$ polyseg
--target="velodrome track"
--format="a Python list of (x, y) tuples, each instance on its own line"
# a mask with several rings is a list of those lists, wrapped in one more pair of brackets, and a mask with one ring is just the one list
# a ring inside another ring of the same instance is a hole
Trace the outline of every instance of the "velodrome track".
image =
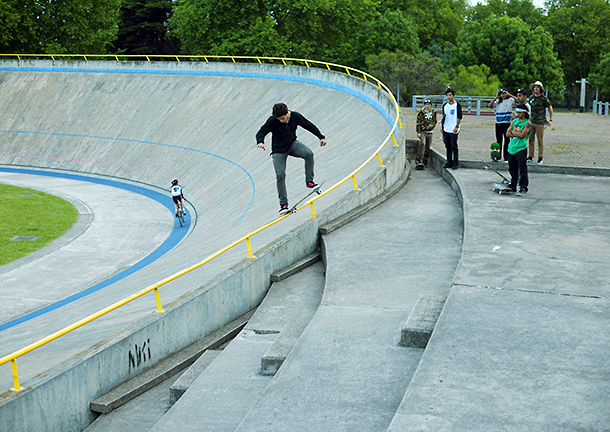
[[(104, 205), (126, 210), (129, 222), (139, 224), (136, 236), (143, 239), (148, 253), (156, 253), (152, 263), (133, 258), (140, 266), (137, 271), (120, 273), (132, 266), (118, 260), (116, 266), (96, 270), (95, 279), (102, 282), (113, 276), (113, 281), (87, 295), (78, 295), (94, 285), (87, 277), (69, 277), (75, 263), (71, 260), (51, 269), (30, 264), (20, 277), (40, 280), (40, 293), (55, 292), (42, 302), (22, 302), (20, 311), (0, 322), (0, 356), (4, 356), (56, 330), (197, 262), (277, 216), (278, 207), (273, 169), (269, 152), (256, 149), (254, 134), (269, 115), (272, 105), (280, 100), (313, 121), (327, 137), (328, 145), (320, 149), (317, 138), (302, 130), (298, 137), (315, 151), (316, 159), (316, 180), (330, 186), (346, 176), (372, 154), (389, 133), (392, 119), (378, 106), (350, 92), (305, 79), (226, 72), (203, 74), (173, 65), (152, 71), (122, 64), (104, 68), (92, 67), (90, 62), (64, 68), (48, 62), (19, 63), (3, 61), (0, 71), (0, 167), (31, 175), (33, 170), (78, 182), (114, 182), (118, 190)], [(152, 294), (19, 359), (19, 373), (24, 383), (155, 311)], [(206, 283), (248, 255), (243, 243), (209, 264), (161, 288), (161, 299), (165, 305)], [(163, 200), (172, 177), (180, 179), (190, 204), (188, 228), (175, 227), (172, 214)], [(294, 229), (311, 216), (306, 209), (252, 238), (255, 251)], [(287, 182), (291, 203), (305, 193), (302, 161), (290, 161)], [(158, 194), (150, 206), (158, 217), (147, 225), (140, 206), (130, 206), (132, 194)], [(354, 188), (350, 181), (316, 203), (316, 212), (327, 210)], [(119, 219), (115, 230), (110, 223), (106, 237), (117, 236), (116, 258), (125, 251), (121, 247), (121, 223)], [(3, 392), (12, 385), (9, 365), (0, 366), (0, 384)], [(95, 261), (99, 246), (94, 239), (81, 253)], [(358, 176), (362, 180), (380, 168), (373, 162)], [(57, 301), (74, 296), (75, 300), (55, 308)], [(94, 271), (85, 266), (78, 269), (84, 274)], [(52, 274), (45, 283), (45, 275), (31, 272), (44, 272)], [(87, 196), (78, 199), (87, 205)]]

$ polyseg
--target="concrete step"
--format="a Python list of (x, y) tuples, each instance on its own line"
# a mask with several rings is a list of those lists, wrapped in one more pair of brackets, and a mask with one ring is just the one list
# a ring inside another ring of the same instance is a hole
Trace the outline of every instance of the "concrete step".
[(277, 360), (267, 368), (279, 367), (315, 312), (320, 302), (324, 284), (324, 265), (317, 259), (315, 264), (279, 282), (273, 283), (267, 295), (244, 329), (204, 370), (201, 375), (194, 379), (165, 416), (151, 429), (155, 432), (172, 431), (198, 431), (202, 430), (229, 431), (235, 430), (262, 394), (273, 378), (272, 374), (265, 374), (261, 371), (262, 359), (266, 357)]
[(244, 327), (255, 311), (253, 310), (234, 320), (200, 340), (193, 343), (177, 353), (162, 360), (146, 371), (114, 388), (109, 392), (97, 398), (90, 403), (90, 409), (95, 412), (102, 413), (107, 413), (147, 391), (168, 378), (185, 369), (192, 364), (207, 350), (217, 348), (227, 341), (235, 337)]
[(219, 350), (207, 350), (175, 381), (170, 388), (170, 393), (169, 402), (172, 406), (186, 391), (195, 380), (218, 356), (222, 352)]
[(405, 347), (420, 348), (425, 348), (432, 333), (445, 302), (445, 298), (438, 296), (422, 296), (417, 299), (416, 303), (411, 312), (403, 329), (402, 327), (400, 345)]

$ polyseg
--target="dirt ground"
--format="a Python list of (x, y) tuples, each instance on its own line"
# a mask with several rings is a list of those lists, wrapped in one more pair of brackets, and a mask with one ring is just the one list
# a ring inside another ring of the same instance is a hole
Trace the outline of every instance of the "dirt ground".
[[(544, 164), (555, 165), (610, 168), (610, 117), (601, 116), (590, 113), (564, 112), (554, 112), (552, 127), (545, 128), (544, 139)], [(495, 140), (495, 117), (490, 115), (479, 116), (473, 115), (463, 115), (458, 142), (461, 160), (469, 160), (490, 159), (490, 146)], [(418, 139), (415, 131), (416, 115), (409, 106), (401, 108), (403, 125), (406, 129), (406, 138)], [(445, 149), (441, 138), (440, 125), (434, 130), (433, 148), (445, 155)], [(534, 161), (538, 156), (537, 147)]]

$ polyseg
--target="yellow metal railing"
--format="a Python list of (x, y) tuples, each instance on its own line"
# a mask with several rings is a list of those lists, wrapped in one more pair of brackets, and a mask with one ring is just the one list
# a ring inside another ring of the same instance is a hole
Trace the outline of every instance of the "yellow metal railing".
[[(320, 61), (273, 57), (217, 56), (125, 55), (121, 55), (27, 54), (0, 54), (0, 58), (16, 58), (20, 60), (24, 58), (38, 59), (43, 58), (62, 58), (70, 60), (83, 58), (86, 62), (92, 59), (112, 59), (117, 61), (133, 59), (158, 59), (182, 61), (179, 59), (190, 61), (204, 59), (207, 63), (210, 59), (231, 60), (235, 63), (236, 59), (251, 61), (281, 61), (283, 65), (289, 66), (286, 62), (299, 64), (325, 66), (327, 70), (343, 72), (351, 76), (361, 75), (365, 82), (371, 80), (376, 83), (378, 87), (389, 95), (396, 109), (396, 117), (390, 132), (383, 142), (369, 158), (355, 170), (340, 181), (323, 192), (304, 203), (297, 210), (310, 206), (312, 218), (316, 218), (314, 202), (331, 192), (338, 187), (351, 179), (355, 190), (359, 190), (355, 176), (369, 163), (376, 157), (381, 167), (385, 166), (379, 153), (392, 138), (394, 146), (398, 146), (395, 136), (396, 127), (403, 128), (400, 118), (400, 108), (391, 91), (379, 80), (365, 72), (345, 66)], [(196, 264), (160, 281), (81, 320), (6, 356), (0, 358), (0, 365), (11, 363), (13, 382), (12, 391), (20, 391), (21, 387), (17, 367), (17, 358), (22, 356), (124, 305), (154, 290), (157, 314), (163, 312), (159, 291), (160, 287), (204, 265), (239, 244), (245, 241), (249, 258), (254, 258), (251, 242), (251, 237), (292, 215), (289, 213), (249, 233)]]

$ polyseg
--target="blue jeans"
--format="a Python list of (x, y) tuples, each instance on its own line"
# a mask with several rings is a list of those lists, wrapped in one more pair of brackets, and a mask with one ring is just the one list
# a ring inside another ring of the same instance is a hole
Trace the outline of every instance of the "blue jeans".
[(274, 167), (276, 174), (276, 182), (280, 206), (288, 205), (288, 199), (285, 180), (286, 164), (287, 157), (290, 156), (305, 159), (305, 182), (313, 182), (314, 174), (314, 155), (312, 150), (298, 140), (295, 140), (289, 149), (287, 153), (273, 153), (272, 155)]

